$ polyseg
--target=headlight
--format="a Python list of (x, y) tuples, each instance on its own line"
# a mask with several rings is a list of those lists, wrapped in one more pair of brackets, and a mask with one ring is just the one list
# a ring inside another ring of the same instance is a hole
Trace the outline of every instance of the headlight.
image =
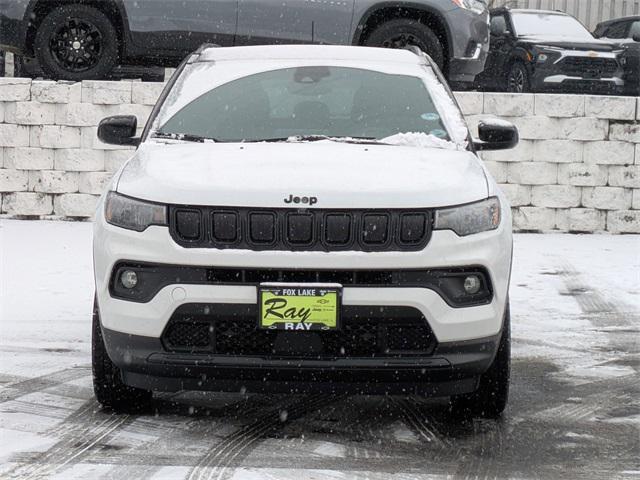
[(163, 205), (151, 203), (135, 199), (112, 192), (108, 192), (105, 204), (105, 218), (108, 223), (123, 228), (140, 232), (145, 230), (151, 225), (167, 225), (167, 207)]
[(487, 4), (485, 0), (452, 0), (455, 4), (462, 8), (475, 11), (481, 13), (487, 10)]
[(465, 236), (491, 230), (495, 230), (499, 226), (501, 218), (500, 202), (496, 196), (491, 198), (475, 203), (447, 209), (437, 210), (435, 218), (434, 229), (439, 230), (452, 230), (460, 236)]

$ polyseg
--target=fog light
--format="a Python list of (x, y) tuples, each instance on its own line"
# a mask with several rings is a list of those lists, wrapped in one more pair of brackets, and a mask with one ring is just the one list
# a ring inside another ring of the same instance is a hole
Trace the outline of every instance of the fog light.
[(466, 293), (471, 295), (476, 294), (480, 291), (481, 287), (481, 281), (478, 275), (468, 275), (464, 280), (464, 289)]
[(125, 270), (121, 275), (120, 280), (123, 286), (128, 289), (132, 289), (136, 286), (138, 282), (138, 278), (136, 272), (129, 270)]

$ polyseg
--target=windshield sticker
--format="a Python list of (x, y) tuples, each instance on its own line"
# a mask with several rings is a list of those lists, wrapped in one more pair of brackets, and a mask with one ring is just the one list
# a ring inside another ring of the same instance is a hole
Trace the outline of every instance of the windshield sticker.
[(441, 138), (446, 138), (448, 134), (447, 133), (447, 132), (441, 129), (435, 129), (430, 131), (430, 134), (436, 137)]
[(426, 121), (433, 122), (439, 121), (440, 120), (440, 116), (436, 113), (423, 113), (421, 116), (422, 119)]

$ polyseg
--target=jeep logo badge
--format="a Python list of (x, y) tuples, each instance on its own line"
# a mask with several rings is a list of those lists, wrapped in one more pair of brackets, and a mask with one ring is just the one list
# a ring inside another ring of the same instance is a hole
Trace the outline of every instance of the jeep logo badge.
[(310, 206), (311, 206), (315, 205), (318, 201), (317, 197), (309, 197), (305, 196), (301, 197), (290, 194), (289, 197), (284, 199), (284, 202), (288, 204), (306, 204)]

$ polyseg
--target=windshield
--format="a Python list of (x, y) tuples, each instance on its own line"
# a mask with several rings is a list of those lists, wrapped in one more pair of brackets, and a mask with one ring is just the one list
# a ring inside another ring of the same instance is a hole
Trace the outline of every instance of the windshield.
[(593, 40), (591, 33), (577, 20), (570, 16), (545, 13), (529, 13), (513, 12), (512, 17), (515, 33), (520, 36), (555, 36), (579, 38), (586, 40)]
[(161, 135), (192, 135), (224, 142), (259, 141), (311, 136), (344, 137), (382, 139), (401, 133), (418, 133), (429, 134), (444, 140), (449, 140), (449, 135), (423, 80), (416, 76), (388, 74), (365, 69), (342, 67), (317, 66), (279, 69), (251, 75), (224, 84), (206, 93), (185, 106), (160, 127), (157, 133)]

